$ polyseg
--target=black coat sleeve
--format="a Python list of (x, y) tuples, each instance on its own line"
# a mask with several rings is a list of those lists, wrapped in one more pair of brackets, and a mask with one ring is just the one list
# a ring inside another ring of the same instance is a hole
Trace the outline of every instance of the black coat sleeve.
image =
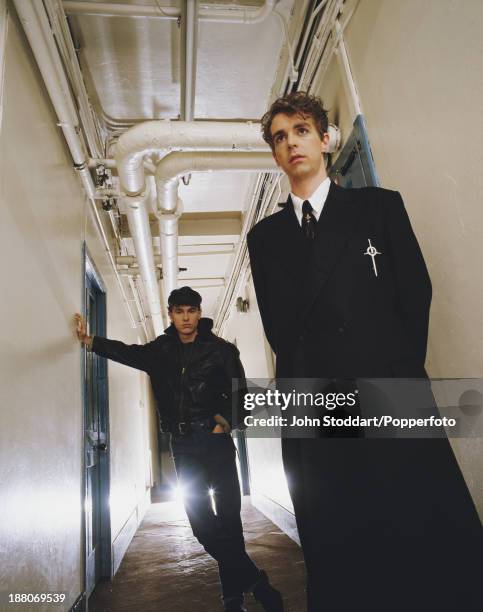
[(392, 200), (385, 208), (391, 255), (391, 260), (394, 270), (399, 314), (412, 345), (416, 357), (420, 366), (424, 367), (427, 346), (430, 306), (432, 294), (431, 282), (422, 253), (413, 230), (401, 196), (398, 192), (392, 192), (393, 196)]
[(257, 301), (266, 337), (274, 353), (277, 353), (277, 344), (273, 324), (273, 319), (270, 315), (269, 300), (267, 289), (267, 276), (263, 259), (263, 250), (260, 242), (252, 230), (247, 237), (247, 244), (250, 258), (250, 262), (252, 274)]
[(92, 347), (92, 351), (101, 356), (128, 366), (147, 372), (149, 372), (152, 358), (152, 349), (156, 341), (151, 342), (144, 345), (128, 345), (122, 342), (97, 336), (94, 336)]
[(244, 414), (244, 398), (247, 391), (247, 386), (244, 369), (239, 356), (239, 351), (236, 346), (227, 342), (224, 347), (224, 366), (230, 386), (230, 388), (223, 392), (223, 402), (220, 411), (222, 415), (228, 420), (233, 429), (242, 429), (245, 427), (243, 422)]

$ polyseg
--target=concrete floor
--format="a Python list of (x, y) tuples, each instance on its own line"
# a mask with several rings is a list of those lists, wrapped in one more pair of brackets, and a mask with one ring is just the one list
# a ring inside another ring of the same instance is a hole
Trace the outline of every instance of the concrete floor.
[[(216, 612), (222, 610), (219, 592), (217, 564), (204, 550), (193, 536), (181, 503), (172, 501), (152, 504), (132, 541), (113, 582), (100, 582), (89, 601), (89, 612)], [(300, 547), (250, 504), (249, 497), (244, 497), (242, 507), (242, 514), (247, 550), (259, 567), (265, 569), (275, 587), (283, 592), (286, 612), (305, 612), (305, 574), (303, 558)], [(261, 608), (249, 593), (246, 597), (246, 606), (249, 612), (261, 612)]]

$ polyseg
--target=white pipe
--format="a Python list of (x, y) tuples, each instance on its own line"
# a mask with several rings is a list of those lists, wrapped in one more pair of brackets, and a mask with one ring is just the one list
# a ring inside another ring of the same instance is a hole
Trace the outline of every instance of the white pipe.
[(72, 1), (68, 0), (64, 0), (63, 3), (64, 10), (66, 14), (74, 14), (89, 15), (105, 17), (140, 17), (165, 20), (177, 20), (181, 15), (180, 9), (173, 7), (157, 7), (154, 3), (149, 6), (145, 6), (130, 4), (124, 4), (101, 2), (87, 2), (76, 0)]
[(52, 36), (47, 18), (41, 4), (33, 0), (14, 0), (14, 4), (35, 57), (67, 143), (77, 171), (81, 180), (93, 212), (94, 216), (103, 244), (112, 267), (133, 328), (137, 328), (135, 319), (132, 313), (126, 293), (119, 275), (101, 219), (95, 203), (96, 191), (92, 178), (88, 169), (88, 158), (78, 132), (78, 124), (76, 112), (71, 98), (69, 86)]
[(141, 275), (145, 289), (155, 335), (157, 336), (163, 334), (163, 324), (158, 283), (155, 273), (155, 269), (154, 258), (147, 205), (148, 194), (146, 193), (136, 197), (125, 198), (126, 206), (127, 218), (139, 265)]
[(164, 213), (158, 216), (161, 247), (161, 256), (163, 276), (163, 281), (165, 293), (168, 297), (172, 290), (177, 289), (178, 269), (178, 225), (179, 213), (169, 214)]
[(50, 27), (42, 3), (34, 0), (13, 0), (16, 9), (36, 59), (39, 68), (48, 91), (72, 156), (75, 165), (81, 166), (87, 163), (88, 156), (78, 134), (79, 127), (76, 110), (72, 102), (68, 83), (63, 70), (56, 46), (50, 31)]
[[(179, 178), (188, 173), (212, 171), (250, 172), (280, 172), (270, 151), (249, 153), (245, 152), (216, 152), (196, 151), (194, 152), (185, 152), (171, 153), (161, 160), (157, 167), (155, 177), (158, 202), (158, 212), (163, 213), (172, 213), (177, 208)], [(269, 148), (265, 145), (265, 149)]]
[(141, 276), (141, 270), (138, 268), (118, 268), (118, 273), (122, 276), (129, 277), (129, 278)]
[(195, 152), (172, 153), (161, 160), (158, 165), (155, 176), (158, 201), (158, 218), (160, 231), (163, 278), (165, 289), (167, 295), (177, 287), (178, 269), (178, 218), (181, 213), (178, 195), (179, 178), (187, 173), (211, 171), (234, 171), (245, 172), (249, 171), (280, 172), (270, 152), (258, 152), (254, 153), (238, 152), (210, 152), (199, 151)]
[(305, 31), (304, 35), (297, 58), (295, 64), (295, 68), (298, 69), (300, 64), (301, 59), (304, 52), (313, 22), (320, 11), (323, 9), (327, 2), (327, 0), (323, 0), (314, 10), (311, 15)]
[(279, 0), (266, 0), (264, 4), (259, 8), (255, 10), (245, 7), (234, 6), (232, 9), (223, 11), (214, 9), (200, 9), (200, 20), (222, 23), (250, 24), (263, 22), (273, 11), (275, 6)]
[(345, 78), (346, 87), (348, 91), (348, 96), (351, 103), (352, 119), (353, 121), (358, 115), (362, 114), (362, 110), (359, 96), (353, 74), (351, 68), (349, 59), (343, 35), (343, 30), (338, 19), (335, 23), (335, 29), (338, 40), (338, 48), (336, 47), (337, 58), (342, 69), (342, 72)]
[[(207, 245), (202, 245), (206, 248), (203, 250), (197, 250), (187, 251), (186, 248), (192, 246), (191, 244), (189, 245), (185, 245), (183, 252), (179, 252), (180, 257), (216, 256), (221, 255), (232, 255), (234, 252), (234, 246), (229, 244), (229, 248), (222, 248), (218, 250), (206, 250)], [(119, 270), (123, 270), (124, 268), (118, 266), (137, 266), (138, 262), (137, 257), (128, 255), (120, 255), (116, 257), (116, 262)], [(154, 254), (154, 261), (156, 265), (161, 265), (161, 255)]]
[(80, 138), (77, 113), (71, 98), (69, 85), (65, 75), (43, 6), (34, 0), (14, 0), (14, 4), (33, 52), (58, 118), (58, 124), (61, 128), (72, 156), (75, 168), (78, 172), (87, 195), (89, 199), (96, 199), (97, 195), (88, 167), (88, 156), (83, 143)]
[[(359, 0), (356, 0), (343, 24), (338, 32), (334, 33), (328, 38), (328, 42), (319, 60), (318, 65), (312, 80), (312, 90), (317, 91), (320, 89), (320, 85), (326, 73), (330, 60), (335, 53), (341, 37), (347, 24), (348, 24), (354, 12), (358, 5)], [(335, 28), (335, 22), (339, 13), (337, 11), (332, 23), (331, 28)], [(343, 2), (343, 0), (338, 0), (339, 2)]]
[(64, 73), (71, 88), (71, 98), (75, 101), (75, 105), (78, 110), (78, 115), (86, 145), (91, 155), (102, 156), (103, 145), (97, 122), (94, 117), (94, 113), (85, 87), (84, 80), (79, 63), (78, 56), (72, 38), (71, 32), (61, 4), (58, 0), (43, 0), (47, 17), (50, 27), (47, 36), (55, 40)]
[(344, 0), (333, 0), (334, 5), (328, 8), (329, 12), (325, 27), (323, 34), (323, 43), (318, 45), (313, 55), (313, 61), (309, 72), (309, 76), (306, 82), (310, 83), (307, 90), (311, 92), (320, 90), (320, 83), (326, 72), (328, 65), (338, 41), (338, 37), (332, 31), (336, 20), (343, 7)]
[[(63, 5), (66, 14), (73, 14), (94, 15), (106, 17), (139, 17), (166, 20), (176, 20), (182, 16), (179, 8), (152, 5), (144, 6), (129, 4), (83, 2), (78, 0), (64, 0)], [(219, 9), (205, 7), (200, 9), (199, 18), (204, 21), (223, 23), (237, 23), (244, 24), (259, 23), (267, 18), (272, 12), (277, 0), (267, 0), (262, 7), (258, 8), (235, 6)]]
[(145, 181), (143, 165), (144, 156), (162, 152), (206, 150), (204, 151), (267, 151), (267, 144), (262, 140), (259, 123), (217, 122), (172, 122), (166, 120), (144, 122), (129, 129), (120, 136), (115, 149), (115, 157), (122, 189), (129, 195), (138, 195), (145, 190)]
[(75, 168), (80, 178), (85, 191), (88, 198), (92, 200), (97, 199), (97, 193), (89, 171), (87, 166), (78, 166)]
[(146, 319), (142, 305), (139, 298), (138, 291), (135, 285), (134, 279), (130, 277), (128, 279), (129, 286), (131, 290), (138, 314), (139, 318), (139, 324), (143, 329), (146, 343), (149, 339), (149, 335), (146, 323)]
[(295, 67), (294, 56), (292, 46), (290, 40), (289, 31), (287, 21), (284, 16), (280, 13), (274, 9), (273, 13), (279, 18), (282, 26), (282, 32), (284, 36), (286, 43), (289, 60), (289, 64), (291, 72), (289, 81), (291, 85), (296, 81), (298, 77), (298, 73)]
[(311, 41), (299, 82), (298, 90), (307, 91), (309, 90), (312, 77), (319, 60), (321, 51), (325, 46), (331, 30), (334, 21), (338, 13), (340, 0), (330, 0), (326, 5), (321, 20)]
[(185, 41), (184, 70), (185, 68), (182, 97), (183, 98), (182, 119), (185, 121), (193, 121), (194, 115), (196, 80), (196, 68), (197, 58), (198, 0), (187, 0), (186, 5), (186, 23), (184, 31)]

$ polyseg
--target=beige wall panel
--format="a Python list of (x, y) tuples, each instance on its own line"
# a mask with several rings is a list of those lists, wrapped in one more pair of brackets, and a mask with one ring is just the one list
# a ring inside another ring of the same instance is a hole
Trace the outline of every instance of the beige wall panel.
[(3, 278), (3, 294), (0, 307), (2, 324), (0, 438), (0, 452), (2, 571), (2, 590), (26, 592), (67, 592), (67, 601), (71, 606), (82, 590), (81, 561), (81, 498), (82, 416), (80, 379), (81, 357), (72, 329), (72, 315), (79, 307), (81, 295), (81, 252), (80, 231), (82, 224), (83, 197), (53, 113), (17, 19), (11, 17), (7, 44), (3, 117), (0, 144), (1, 245), (5, 267)]
[[(351, 114), (345, 91), (343, 75), (339, 66), (338, 60), (334, 57), (331, 61), (325, 74), (322, 86), (317, 93), (321, 98), (325, 108), (328, 112), (329, 122), (338, 126), (341, 131), (341, 141), (343, 146), (352, 130), (354, 118)], [(340, 150), (333, 155), (334, 162), (340, 152)]]
[[(108, 334), (130, 342), (137, 342), (137, 333), (130, 328), (128, 317), (120, 299), (120, 293), (99, 238), (51, 105), (17, 18), (13, 10), (10, 19), (6, 57), (3, 119), (0, 136), (0, 195), (1, 201), (0, 238), (5, 261), (4, 294), (0, 307), (3, 326), (1, 367), (0, 452), (2, 571), (2, 589), (11, 592), (67, 592), (68, 609), (83, 590), (83, 560), (82, 503), (83, 406), (81, 400), (81, 351), (73, 333), (72, 314), (82, 308), (82, 242), (85, 238), (90, 252), (107, 288)], [(109, 364), (109, 384), (111, 429), (112, 533), (113, 539), (134, 510), (141, 519), (146, 503), (147, 464), (146, 459), (146, 407), (141, 404), (140, 373), (121, 366)]]
[(483, 176), (478, 168), (482, 148), (481, 113), (483, 98), (481, 25), (483, 21), (483, 2), (473, 0), (457, 3), (450, 0), (404, 0), (361, 0), (346, 33), (347, 45), (367, 123), (377, 169), (383, 186), (401, 191), (430, 269), (434, 290), (431, 318), (429, 368), (433, 376), (462, 377), (480, 376), (483, 370), (483, 326), (480, 321), (483, 305), (483, 283), (477, 281), (481, 276), (481, 245), (483, 241), (483, 209), (480, 204), (480, 194), (483, 188)]
[(148, 422), (147, 427), (150, 453), (150, 460), (152, 480), (153, 485), (159, 486), (161, 480), (160, 461), (159, 457), (158, 438), (157, 434), (158, 420), (154, 396), (151, 385), (149, 384), (146, 389), (147, 401), (147, 416)]
[[(250, 469), (250, 483), (251, 493), (255, 495), (262, 495), (277, 503), (293, 513), (293, 509), (283, 469), (280, 437), (262, 438), (251, 437), (249, 428), (247, 434), (247, 450)], [(273, 365), (268, 361), (269, 356), (266, 350), (263, 330), (252, 282), (247, 285), (247, 297), (249, 301), (249, 311), (245, 313), (233, 312), (227, 329), (226, 339), (236, 343), (240, 351), (240, 356), (248, 379), (267, 379), (273, 377)]]

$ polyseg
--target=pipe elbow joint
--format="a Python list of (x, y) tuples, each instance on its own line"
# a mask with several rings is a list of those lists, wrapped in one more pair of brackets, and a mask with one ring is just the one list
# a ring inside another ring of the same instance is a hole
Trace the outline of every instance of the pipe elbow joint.
[(182, 200), (178, 198), (175, 210), (159, 207), (155, 213), (155, 215), (159, 221), (176, 221), (180, 218), (183, 213), (184, 208)]

